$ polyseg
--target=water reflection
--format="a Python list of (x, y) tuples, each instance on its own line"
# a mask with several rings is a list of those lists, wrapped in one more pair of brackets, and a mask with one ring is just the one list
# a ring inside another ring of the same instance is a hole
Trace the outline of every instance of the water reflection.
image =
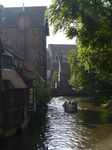
[(79, 123), (80, 124), (88, 126), (91, 124), (105, 124), (110, 123), (108, 124), (112, 123), (112, 114), (110, 113), (109, 115), (109, 113), (105, 111), (101, 112), (103, 111), (96, 112), (96, 111), (85, 110), (81, 110), (78, 112), (78, 116), (77, 116)]
[[(63, 98), (57, 99), (55, 97), (53, 100), (52, 98), (51, 104), (49, 104), (48, 118), (49, 122), (51, 128), (49, 128), (49, 132), (46, 134), (52, 133), (48, 140), (49, 141), (48, 148), (49, 146), (49, 150), (58, 149), (64, 150), (68, 149), (71, 150), (87, 149), (89, 149), (93, 147), (93, 143), (97, 141), (91, 133), (91, 129), (88, 128), (83, 126), (84, 122), (86, 123), (86, 121), (83, 117), (83, 114), (85, 116), (82, 111), (79, 110), (78, 113), (73, 114), (69, 114), (65, 113), (64, 112), (62, 105), (63, 104), (65, 99)], [(61, 101), (59, 100), (61, 99)], [(82, 119), (83, 118), (83, 121)]]
[(67, 97), (56, 97), (51, 99), (51, 101), (48, 105), (48, 109), (47, 113), (40, 118), (36, 118), (32, 120), (31, 121), (28, 128), (27, 129), (22, 135), (17, 136), (8, 142), (6, 146), (1, 149), (0, 147), (0, 150), (53, 150), (103, 150), (112, 149), (111, 140), (112, 142), (112, 114), (108, 114), (105, 110), (105, 112), (92, 111), (90, 110), (82, 109), (79, 105), (79, 110), (77, 113), (71, 114), (65, 113), (63, 108), (62, 105), (66, 100), (70, 100), (72, 101), (74, 99), (80, 102), (81, 98)]

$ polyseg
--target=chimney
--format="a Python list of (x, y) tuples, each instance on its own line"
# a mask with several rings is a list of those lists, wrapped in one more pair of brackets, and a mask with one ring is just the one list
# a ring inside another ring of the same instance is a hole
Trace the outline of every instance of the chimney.
[(19, 30), (18, 35), (18, 49), (20, 53), (21, 56), (24, 57), (25, 53), (24, 49), (25, 47), (24, 43), (25, 45), (24, 36), (25, 32), (24, 34), (25, 23), (23, 22), (25, 22), (24, 13), (24, 5), (21, 13), (20, 11), (20, 14), (18, 22), (18, 32)]
[(0, 5), (0, 36), (2, 33), (2, 16), (4, 8), (3, 5)]
[(23, 5), (23, 12), (25, 12), (24, 2)]

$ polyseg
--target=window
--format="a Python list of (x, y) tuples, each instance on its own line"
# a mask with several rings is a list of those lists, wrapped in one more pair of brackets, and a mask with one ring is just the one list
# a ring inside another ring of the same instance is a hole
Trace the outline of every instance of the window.
[(55, 61), (59, 61), (59, 57), (56, 53), (55, 57)]
[(34, 105), (34, 88), (29, 88), (29, 105)]
[(3, 56), (2, 58), (3, 66), (5, 69), (12, 69), (12, 57), (7, 56)]
[(20, 68), (24, 67), (23, 66), (22, 62), (20, 60)]

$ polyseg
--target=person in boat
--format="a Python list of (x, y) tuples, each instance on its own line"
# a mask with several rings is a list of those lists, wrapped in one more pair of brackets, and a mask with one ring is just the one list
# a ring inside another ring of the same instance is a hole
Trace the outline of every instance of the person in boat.
[(77, 101), (74, 102), (73, 100), (72, 105), (73, 106), (77, 106)]
[(68, 104), (66, 100), (63, 105), (63, 107), (66, 107)]
[(72, 106), (75, 106), (75, 102), (73, 100), (72, 102)]
[(70, 102), (69, 101), (68, 106), (72, 106), (72, 103)]

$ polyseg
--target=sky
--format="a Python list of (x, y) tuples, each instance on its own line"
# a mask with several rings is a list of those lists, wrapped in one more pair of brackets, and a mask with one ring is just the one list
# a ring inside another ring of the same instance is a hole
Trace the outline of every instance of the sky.
[[(3, 5), (5, 7), (22, 7), (24, 2), (24, 6), (28, 7), (29, 6), (49, 6), (52, 2), (52, 0), (17, 0), (19, 1), (15, 0), (0, 0), (0, 5)], [(48, 48), (48, 44), (75, 44), (75, 39), (71, 40), (68, 40), (62, 32), (59, 32), (55, 35), (52, 34), (52, 29), (53, 28), (49, 27), (50, 31), (50, 36), (47, 37), (47, 46)]]

